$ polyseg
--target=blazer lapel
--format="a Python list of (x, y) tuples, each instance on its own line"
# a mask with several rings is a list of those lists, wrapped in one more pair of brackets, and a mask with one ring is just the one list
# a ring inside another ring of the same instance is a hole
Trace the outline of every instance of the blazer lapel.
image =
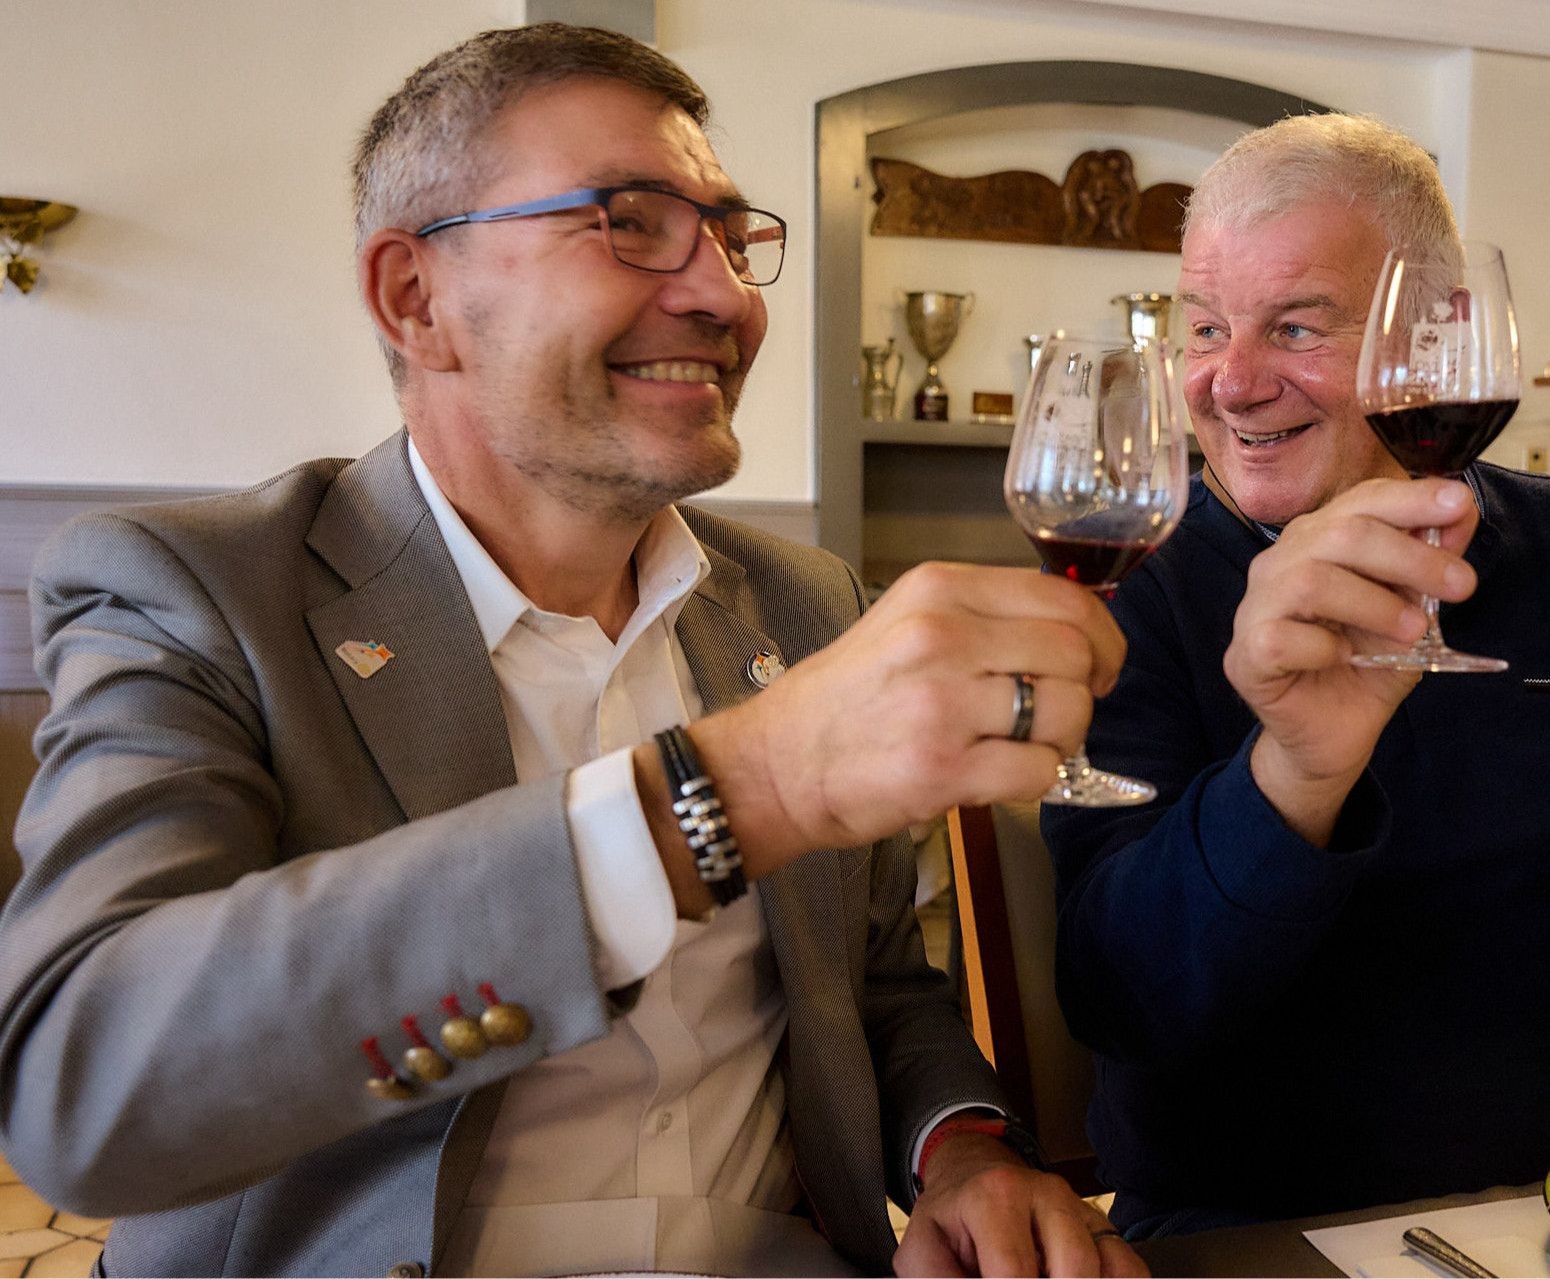
[[(877, 1116), (869, 1090), (850, 1091), (872, 1068), (866, 1049), (844, 1014), (863, 985), (868, 921), (866, 876), (846, 883), (842, 853), (823, 849), (801, 857), (758, 882), (757, 889), (788, 1006), (786, 1069), (788, 1096), (804, 1098), (790, 1108), (799, 1177), (830, 1241), (856, 1256), (887, 1256), (892, 1237), (877, 1204), (868, 1199), (865, 1188), (882, 1184), (881, 1152), (875, 1149)], [(747, 673), (748, 659), (761, 649), (781, 654), (780, 646), (759, 628), (743, 570), (706, 545), (713, 571), (681, 613), (678, 634), (708, 713), (733, 705), (758, 692)]]
[[(479, 630), (457, 572), (407, 462), (407, 436), (402, 432), (341, 472), (320, 508), (307, 542), (349, 586), (350, 590), (306, 614), (318, 650), (369, 752), (408, 820), (430, 815), (516, 782), (498, 686)], [(369, 678), (362, 678), (335, 651), (340, 644), (350, 640), (381, 643), (394, 655)]]
[(685, 603), (675, 628), (707, 714), (737, 705), (758, 690), (747, 675), (747, 661), (760, 650), (779, 651), (773, 641), (747, 619), (738, 604), (745, 586), (745, 571), (727, 556), (701, 543), (712, 570)]
[[(780, 645), (753, 623), (743, 569), (711, 546), (703, 546), (712, 566), (711, 573), (685, 604), (676, 629), (707, 713), (729, 708), (759, 692), (748, 673), (748, 660), (762, 650), (782, 655)], [(778, 963), (789, 989), (803, 989), (821, 977), (842, 980), (847, 969), (844, 929), (832, 926), (843, 888), (838, 853), (826, 849), (802, 857), (759, 882), (760, 898)]]

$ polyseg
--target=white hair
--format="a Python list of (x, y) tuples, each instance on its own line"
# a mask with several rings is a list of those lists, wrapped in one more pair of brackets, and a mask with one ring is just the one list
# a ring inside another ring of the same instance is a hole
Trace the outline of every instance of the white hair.
[(1331, 113), (1290, 117), (1242, 136), (1210, 166), (1195, 187), (1187, 205), (1184, 230), (1198, 224), (1234, 227), (1252, 226), (1304, 203), (1333, 200), (1369, 211), (1393, 248), (1404, 246), (1446, 259), (1458, 255), (1459, 231), (1434, 159), (1408, 136), (1372, 117)]

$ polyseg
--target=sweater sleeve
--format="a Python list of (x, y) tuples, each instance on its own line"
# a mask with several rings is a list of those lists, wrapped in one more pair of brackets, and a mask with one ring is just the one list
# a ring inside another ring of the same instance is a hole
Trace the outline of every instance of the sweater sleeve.
[[(1145, 569), (1124, 585), (1113, 608), (1130, 646), (1118, 688), (1096, 707), (1088, 748), (1096, 766), (1144, 778), (1158, 786), (1159, 799), (1133, 810), (1044, 806), (1040, 822), (1055, 861), (1058, 904), (1057, 985), (1063, 1010), (1074, 1034), (1102, 1054), (1141, 1065), (1176, 1065), (1209, 1050), (1244, 1014), (1296, 980), (1332, 927), (1364, 864), (1388, 838), (1389, 802), (1371, 773), (1364, 774), (1348, 798), (1329, 849), (1315, 848), (1289, 829), (1255, 784), (1247, 761), (1259, 729), (1220, 673), (1223, 627), (1174, 607), (1161, 575)], [(1234, 605), (1224, 603), (1227, 634)]]

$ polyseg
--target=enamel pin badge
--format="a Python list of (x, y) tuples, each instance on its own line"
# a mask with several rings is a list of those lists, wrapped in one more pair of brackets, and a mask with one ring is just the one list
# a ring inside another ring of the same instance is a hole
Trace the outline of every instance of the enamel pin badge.
[(749, 659), (746, 669), (747, 676), (751, 683), (762, 689), (767, 687), (787, 669), (778, 654), (765, 650), (760, 650)]
[(336, 647), (335, 652), (360, 678), (367, 679), (379, 671), (395, 655), (386, 646), (376, 641), (347, 640)]

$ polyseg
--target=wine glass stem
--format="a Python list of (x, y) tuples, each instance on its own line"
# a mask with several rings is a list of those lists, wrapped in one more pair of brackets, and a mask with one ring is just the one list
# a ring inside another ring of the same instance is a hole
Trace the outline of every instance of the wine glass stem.
[[(1423, 593), (1422, 604), (1426, 619), (1426, 633), (1416, 646), (1438, 651), (1446, 647), (1440, 629), (1439, 613), (1440, 605), (1439, 598)], [(1440, 528), (1430, 527), (1425, 530), (1425, 539), (1430, 546), (1441, 548), (1441, 539)]]
[(1091, 772), (1091, 765), (1087, 755), (1085, 741), (1076, 752), (1064, 759), (1059, 767), (1058, 780), (1067, 784), (1075, 784), (1085, 775)]

